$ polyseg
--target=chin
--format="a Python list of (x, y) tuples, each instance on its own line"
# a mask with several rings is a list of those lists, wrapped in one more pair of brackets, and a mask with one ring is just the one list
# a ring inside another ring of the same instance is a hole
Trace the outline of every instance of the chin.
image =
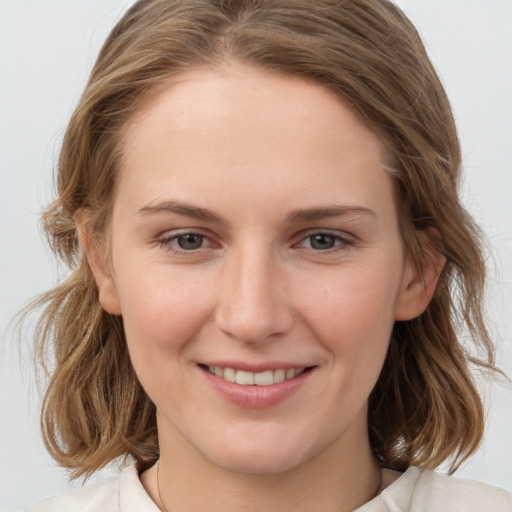
[(223, 469), (235, 473), (253, 475), (272, 475), (284, 473), (293, 469), (300, 465), (301, 461), (300, 457), (292, 456), (276, 456), (276, 454), (260, 454), (254, 456), (245, 454), (232, 455), (225, 456), (216, 464)]
[(262, 475), (267, 475), (283, 473), (291, 470), (301, 465), (301, 463), (309, 458), (307, 453), (304, 449), (304, 443), (299, 443), (300, 448), (292, 443), (286, 443), (281, 441), (272, 443), (268, 442), (250, 442), (246, 439), (242, 439), (239, 443), (231, 442), (223, 445), (221, 450), (209, 454), (203, 452), (203, 456), (205, 456), (215, 465), (231, 472), (243, 474)]

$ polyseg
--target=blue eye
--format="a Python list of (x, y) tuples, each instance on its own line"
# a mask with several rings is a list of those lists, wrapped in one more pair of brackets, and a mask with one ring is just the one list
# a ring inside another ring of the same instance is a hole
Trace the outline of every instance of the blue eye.
[(188, 252), (190, 253), (201, 250), (210, 245), (208, 237), (199, 233), (189, 232), (184, 232), (173, 235), (163, 238), (158, 241), (159, 245), (168, 251), (182, 254)]
[(172, 241), (176, 241), (176, 242), (180, 249), (187, 251), (191, 251), (199, 249), (203, 246), (205, 237), (202, 235), (194, 233), (188, 233), (174, 237), (173, 237)]
[(340, 249), (342, 249), (352, 244), (350, 240), (339, 235), (327, 232), (316, 232), (304, 238), (300, 244), (300, 246), (317, 251), (326, 251)]
[(308, 237), (311, 248), (318, 250), (326, 250), (331, 249), (335, 246), (337, 241), (336, 239), (339, 238), (329, 234), (323, 233), (317, 233), (319, 234), (312, 235)]

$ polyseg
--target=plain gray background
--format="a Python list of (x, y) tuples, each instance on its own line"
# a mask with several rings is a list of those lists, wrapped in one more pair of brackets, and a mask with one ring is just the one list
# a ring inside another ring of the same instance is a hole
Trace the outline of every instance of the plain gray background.
[[(6, 329), (15, 312), (30, 298), (55, 284), (58, 276), (57, 266), (41, 238), (38, 222), (39, 211), (51, 198), (52, 172), (66, 123), (78, 99), (99, 48), (109, 31), (131, 2), (124, 0), (0, 0), (0, 332), (3, 342), (0, 346), (1, 367), (0, 374), (0, 510), (18, 510), (68, 488), (65, 471), (57, 468), (45, 451), (40, 439), (38, 413), (40, 401), (31, 364), (29, 334), (23, 336), (21, 358), (13, 330)], [(399, 4), (418, 27), (451, 98), (460, 131), (466, 176), (463, 193), (467, 206), (487, 232), (493, 254), (489, 262), (490, 271), (488, 307), (496, 340), (499, 344), (499, 364), (512, 375), (512, 204), (510, 198), (512, 191), (512, 0), (398, 0)], [(512, 385), (481, 385), (488, 401), (488, 430), (481, 451), (457, 473), (461, 476), (481, 480), (512, 491)]]

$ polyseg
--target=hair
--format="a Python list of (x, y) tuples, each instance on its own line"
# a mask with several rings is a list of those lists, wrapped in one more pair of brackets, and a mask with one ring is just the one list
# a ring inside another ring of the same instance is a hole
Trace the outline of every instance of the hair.
[[(493, 347), (483, 320), (484, 262), (480, 232), (458, 199), (461, 153), (450, 103), (415, 28), (398, 7), (388, 0), (141, 0), (134, 4), (113, 29), (100, 52), (89, 81), (65, 132), (58, 164), (57, 198), (43, 214), (44, 229), (54, 252), (70, 267), (69, 277), (33, 303), (45, 307), (37, 326), (36, 343), (38, 360), (52, 368), (42, 410), (43, 437), (50, 454), (75, 477), (88, 476), (118, 457), (132, 457), (145, 469), (159, 457), (155, 407), (139, 383), (131, 365), (124, 336), (122, 317), (109, 314), (101, 308), (93, 275), (79, 245), (76, 217), (86, 210), (90, 232), (99, 239), (108, 227), (115, 194), (124, 125), (165, 84), (190, 68), (211, 67), (232, 60), (315, 81), (336, 92), (383, 140), (393, 157), (392, 175), (396, 181), (400, 227), (406, 256), (421, 270), (426, 258), (416, 234), (431, 227), (437, 235), (434, 248), (447, 258), (435, 293), (425, 313), (410, 321), (396, 322), (381, 375), (369, 399), (369, 439), (381, 466), (401, 470), (411, 465), (433, 468), (448, 459), (455, 468), (478, 448), (483, 434), (483, 408), (471, 376), (472, 366), (494, 368)], [(459, 341), (460, 332), (468, 333), (469, 343)]]

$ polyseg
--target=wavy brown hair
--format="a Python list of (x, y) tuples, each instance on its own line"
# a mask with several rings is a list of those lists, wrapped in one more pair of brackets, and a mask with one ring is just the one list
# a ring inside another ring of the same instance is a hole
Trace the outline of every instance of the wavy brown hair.
[[(190, 68), (213, 66), (230, 59), (310, 79), (325, 86), (342, 96), (386, 144), (394, 158), (392, 173), (396, 181), (401, 231), (407, 256), (420, 268), (425, 259), (416, 233), (433, 227), (440, 236), (436, 247), (447, 259), (435, 295), (425, 313), (413, 320), (395, 323), (387, 359), (369, 402), (369, 438), (377, 458), (386, 468), (403, 469), (412, 464), (432, 468), (449, 458), (454, 468), (476, 450), (484, 433), (482, 404), (471, 377), (471, 364), (493, 368), (493, 348), (482, 318), (484, 267), (479, 231), (458, 200), (458, 187), (461, 164), (460, 148), (449, 101), (415, 28), (401, 11), (389, 0), (142, 0), (134, 4), (114, 28), (100, 52), (89, 81), (65, 133), (58, 165), (57, 200), (44, 212), (44, 227), (53, 250), (72, 269), (68, 278), (34, 303), (45, 307), (37, 329), (37, 355), (52, 368), (42, 412), (42, 427), (46, 446), (58, 463), (72, 470), (72, 476), (89, 475), (117, 457), (131, 456), (146, 468), (159, 456), (155, 408), (139, 383), (130, 362), (124, 336), (122, 318), (108, 314), (100, 306), (93, 275), (78, 245), (76, 217), (86, 210), (91, 233), (100, 238), (107, 228), (115, 195), (117, 168), (122, 151), (121, 134), (125, 123), (169, 80)], [(458, 333), (469, 333), (470, 343), (460, 343)]]

